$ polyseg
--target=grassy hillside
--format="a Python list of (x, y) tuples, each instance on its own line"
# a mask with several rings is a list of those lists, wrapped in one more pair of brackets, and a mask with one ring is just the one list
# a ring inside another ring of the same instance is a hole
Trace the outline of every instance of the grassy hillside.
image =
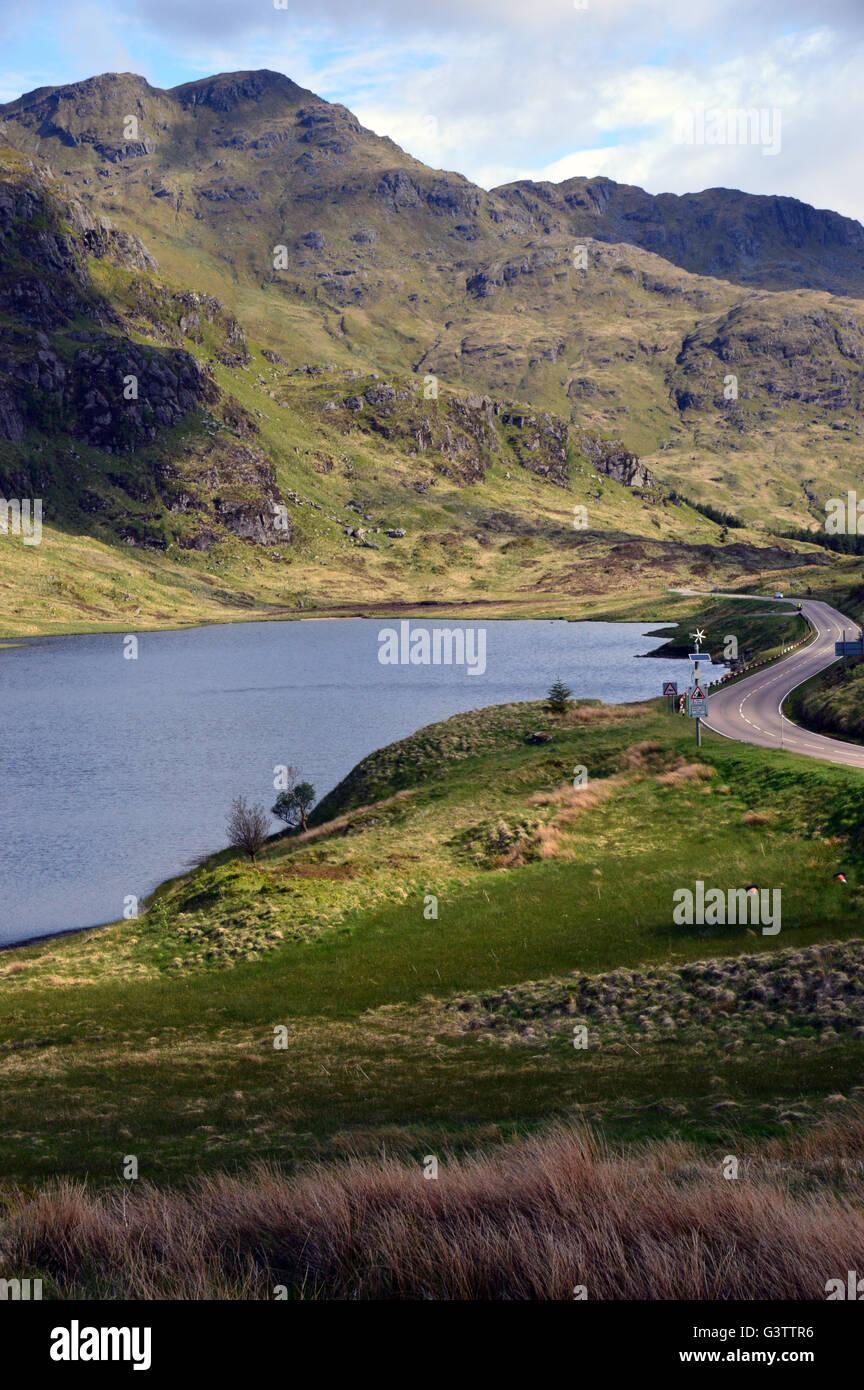
[[(30, 1183), (58, 1171), (110, 1184), (124, 1152), (141, 1155), (142, 1174), (159, 1182), (258, 1158), (286, 1163), (351, 1149), (411, 1153), (433, 1143), (467, 1145), (582, 1108), (622, 1134), (666, 1131), (668, 1116), (658, 1101), (675, 1098), (675, 1132), (716, 1142), (734, 1111), (737, 1126), (772, 1133), (789, 1107), (806, 1115), (822, 1095), (857, 1084), (859, 994), (801, 996), (794, 982), (830, 968), (852, 979), (861, 947), (858, 828), (864, 805), (859, 774), (725, 743), (709, 734), (697, 762), (690, 724), (647, 707), (581, 705), (560, 718), (529, 704), (455, 717), (367, 760), (328, 800), (308, 834), (275, 840), (257, 868), (225, 854), (160, 890), (143, 918), (0, 955), (7, 1126), (0, 1147), (7, 1177)], [(739, 928), (674, 927), (671, 893), (698, 878), (713, 885), (782, 887), (782, 932), (773, 938)], [(572, 1050), (572, 1020), (584, 1017), (600, 1030), (587, 1053)], [(702, 1004), (693, 1000), (693, 967), (713, 982)], [(569, 786), (576, 764), (590, 770), (587, 789)], [(777, 994), (757, 985), (775, 959)], [(540, 728), (552, 741), (534, 746), (524, 738)], [(287, 1028), (285, 1050), (274, 1049), (274, 1028)], [(423, 916), (431, 893), (438, 899), (438, 918)], [(81, 1117), (87, 1117), (89, 1144), (80, 1146)], [(612, 1008), (591, 1012), (590, 995)]]
[[(42, 543), (30, 547), (14, 533), (0, 535), (0, 591), (4, 600), (3, 636), (95, 627), (163, 624), (425, 603), (514, 605), (521, 611), (593, 612), (624, 596), (643, 600), (699, 576), (726, 584), (800, 566), (824, 569), (849, 563), (803, 542), (775, 540), (756, 528), (731, 529), (665, 493), (623, 443), (519, 402), (427, 381), (426, 372), (390, 376), (331, 363), (300, 367), (251, 339), (219, 301), (165, 280), (140, 240), (89, 214), (45, 168), (9, 151), (0, 160), (3, 215), (0, 242), (0, 487), (5, 495), (43, 498)], [(127, 400), (123, 384), (132, 380), (137, 394)]]
[[(270, 1297), (274, 1282), (370, 1297), (387, 1286), (368, 1282), (347, 1252), (333, 1265), (312, 1253), (295, 1263), (289, 1216), (242, 1238), (234, 1224), (238, 1203), (302, 1209), (309, 1181), (341, 1203), (368, 1191), (370, 1222), (385, 1183), (391, 1193), (413, 1186), (426, 1155), (438, 1155), (454, 1201), (458, 1157), (486, 1151), (488, 1176), (518, 1169), (521, 1151), (499, 1146), (558, 1122), (604, 1133), (613, 1150), (673, 1143), (634, 1161), (649, 1165), (652, 1203), (665, 1188), (669, 1152), (688, 1156), (697, 1224), (728, 1234), (735, 1198), (706, 1192), (723, 1154), (739, 1154), (768, 1192), (794, 1151), (806, 1156), (822, 1240), (844, 1242), (823, 1204), (847, 1200), (833, 1178), (855, 1146), (864, 1014), (861, 837), (864, 791), (859, 773), (706, 737), (697, 759), (690, 722), (662, 714), (658, 703), (618, 708), (586, 701), (557, 716), (541, 705), (510, 705), (455, 717), (370, 756), (319, 807), (308, 832), (274, 839), (256, 866), (225, 852), (159, 890), (140, 919), (0, 953), (4, 1111), (0, 1243), (13, 1267), (44, 1275), (52, 1292)], [(725, 888), (755, 884), (782, 891), (782, 931), (770, 937), (749, 926), (682, 926), (672, 923), (673, 892), (698, 880)], [(174, 1206), (177, 1235), (157, 1275), (125, 1253), (111, 1232), (120, 1195), (146, 1247), (159, 1210)], [(245, 1270), (215, 1250), (216, 1226), (192, 1258), (181, 1197), (205, 1202)], [(569, 1163), (566, 1152), (596, 1153), (593, 1139), (566, 1133), (535, 1148), (530, 1163)], [(436, 1261), (436, 1288), (458, 1288), (456, 1250)], [(399, 1261), (409, 1287), (422, 1287), (431, 1274), (414, 1271), (407, 1228)], [(282, 1179), (313, 1159), (328, 1166), (293, 1188)], [(92, 1196), (45, 1187), (55, 1177), (87, 1180)], [(202, 1190), (199, 1182), (228, 1169), (237, 1178)], [(345, 1175), (335, 1167), (350, 1155), (368, 1164)], [(128, 1156), (138, 1158), (138, 1182), (121, 1178)], [(676, 1296), (706, 1294), (683, 1275)], [(588, 770), (587, 787), (570, 785), (576, 767)], [(508, 1263), (501, 1287), (522, 1287)], [(585, 1025), (587, 1047), (574, 1047), (574, 1028)], [(271, 1177), (251, 1170), (263, 1161), (280, 1171)], [(466, 1227), (458, 1248), (474, 1248)]]

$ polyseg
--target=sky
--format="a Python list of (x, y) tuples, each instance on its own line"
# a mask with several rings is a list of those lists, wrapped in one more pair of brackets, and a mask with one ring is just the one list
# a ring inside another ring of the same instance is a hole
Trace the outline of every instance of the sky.
[[(603, 175), (659, 193), (732, 186), (753, 193), (784, 194), (864, 220), (864, 190), (858, 149), (864, 124), (864, 0), (486, 0), (105, 0), (0, 0), (0, 102), (43, 85), (59, 85), (107, 71), (134, 71), (161, 88), (224, 71), (269, 67), (356, 113), (362, 123), (436, 168), (458, 170), (486, 189), (518, 178), (549, 179)], [(754, 113), (744, 122), (734, 113)]]

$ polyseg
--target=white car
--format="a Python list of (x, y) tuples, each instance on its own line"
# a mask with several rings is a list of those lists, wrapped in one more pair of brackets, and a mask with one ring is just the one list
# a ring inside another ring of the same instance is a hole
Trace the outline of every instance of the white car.
[(773, 594), (774, 599), (783, 599), (784, 595), (782, 591), (777, 591)]

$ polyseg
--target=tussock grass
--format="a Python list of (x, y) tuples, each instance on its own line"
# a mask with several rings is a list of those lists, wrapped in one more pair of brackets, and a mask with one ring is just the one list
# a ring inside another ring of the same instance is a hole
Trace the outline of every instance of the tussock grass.
[(582, 701), (573, 705), (561, 715), (555, 717), (555, 722), (565, 727), (579, 727), (592, 724), (603, 724), (614, 725), (623, 722), (628, 716), (623, 712), (629, 709), (631, 716), (645, 716), (652, 713), (651, 706), (644, 704), (633, 704), (626, 706), (605, 705), (599, 702)]
[(676, 765), (667, 772), (658, 775), (656, 780), (659, 786), (680, 788), (690, 783), (697, 783), (710, 780), (715, 774), (715, 769), (702, 763), (690, 762), (680, 759)]
[(144, 1187), (128, 1197), (90, 1194), (82, 1185), (60, 1183), (35, 1197), (10, 1197), (0, 1223), (2, 1267), (40, 1270), (58, 1297), (267, 1299), (281, 1287), (290, 1298), (377, 1299), (572, 1299), (579, 1284), (591, 1299), (824, 1299), (826, 1281), (857, 1267), (864, 1242), (864, 1185), (859, 1166), (846, 1175), (845, 1190), (832, 1189), (824, 1180), (824, 1159), (860, 1151), (864, 1130), (862, 1111), (854, 1110), (800, 1146), (777, 1144), (749, 1167), (743, 1180), (724, 1179), (721, 1155), (709, 1160), (680, 1142), (612, 1154), (585, 1130), (562, 1126), (488, 1156), (441, 1160), (438, 1180), (426, 1180), (420, 1163), (352, 1161), (291, 1179), (262, 1166), (245, 1178), (220, 1175), (199, 1182), (186, 1193)]

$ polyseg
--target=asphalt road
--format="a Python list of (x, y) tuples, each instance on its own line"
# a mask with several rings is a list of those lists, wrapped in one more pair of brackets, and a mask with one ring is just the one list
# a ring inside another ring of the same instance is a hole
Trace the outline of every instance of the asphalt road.
[[(723, 689), (709, 690), (709, 716), (704, 722), (705, 726), (729, 738), (766, 747), (774, 747), (836, 763), (864, 768), (864, 747), (804, 730), (781, 714), (781, 705), (786, 696), (799, 685), (835, 661), (834, 643), (842, 639), (844, 628), (847, 640), (857, 639), (860, 631), (854, 622), (824, 602), (806, 599), (791, 600), (793, 606), (800, 601), (803, 613), (817, 631), (815, 639), (783, 659)], [(710, 597), (733, 597), (773, 601), (762, 596), (722, 595), (712, 593)]]

